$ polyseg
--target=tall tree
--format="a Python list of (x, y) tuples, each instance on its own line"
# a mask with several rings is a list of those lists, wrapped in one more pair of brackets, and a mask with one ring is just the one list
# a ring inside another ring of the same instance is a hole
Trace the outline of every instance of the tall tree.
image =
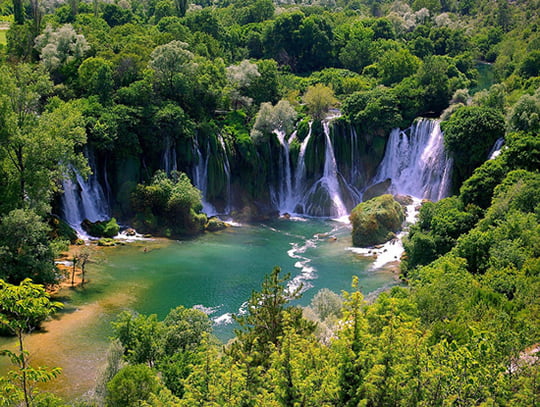
[(61, 303), (50, 301), (49, 295), (41, 285), (33, 284), (30, 279), (24, 279), (19, 286), (9, 284), (0, 279), (0, 324), (16, 335), (18, 343), (18, 353), (3, 350), (3, 353), (9, 355), (18, 368), (18, 371), (10, 376), (18, 382), (23, 394), (24, 406), (29, 407), (32, 403), (32, 390), (31, 386), (33, 382), (46, 382), (60, 374), (60, 369), (47, 370), (42, 368), (36, 369), (31, 368), (28, 363), (28, 352), (24, 349), (23, 335), (35, 328), (41, 322), (61, 307)]

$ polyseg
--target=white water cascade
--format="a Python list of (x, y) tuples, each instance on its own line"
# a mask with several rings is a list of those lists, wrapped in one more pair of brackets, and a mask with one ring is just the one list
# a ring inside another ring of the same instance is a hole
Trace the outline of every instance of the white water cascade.
[(169, 175), (172, 171), (176, 171), (178, 169), (176, 155), (176, 146), (174, 141), (168, 135), (165, 139), (165, 147), (162, 156), (162, 163), (164, 171)]
[(224, 171), (226, 176), (226, 201), (224, 214), (230, 214), (232, 210), (232, 203), (231, 180), (231, 171), (230, 167), (229, 156), (227, 152), (225, 141), (221, 135), (218, 136), (222, 149), (224, 167)]
[(501, 152), (505, 141), (502, 137), (497, 140), (489, 153), (488, 158), (490, 160), (491, 160), (499, 156)]
[(390, 179), (391, 183), (388, 191), (395, 194), (404, 194), (434, 201), (440, 200), (448, 195), (451, 181), (452, 161), (445, 153), (443, 142), (443, 135), (438, 120), (421, 119), (407, 130), (394, 129), (390, 135), (385, 154), (372, 183), (374, 185)]
[[(98, 180), (96, 170), (85, 180), (77, 171), (73, 170), (75, 175), (75, 180), (67, 176), (62, 180), (62, 185), (64, 192), (62, 196), (62, 211), (63, 217), (69, 225), (75, 229), (82, 236), (86, 235), (81, 226), (82, 221), (86, 219), (92, 222), (106, 220), (110, 218), (110, 209), (102, 187)], [(93, 169), (96, 167), (90, 158), (89, 163)]]
[(193, 151), (195, 156), (197, 156), (197, 164), (193, 167), (192, 178), (194, 186), (200, 190), (202, 194), (202, 203), (203, 209), (201, 210), (209, 216), (217, 215), (217, 210), (212, 204), (207, 201), (206, 193), (207, 189), (208, 173), (208, 169), (209, 155), (204, 159), (198, 143), (196, 139), (195, 139), (193, 147)]
[(286, 133), (282, 130), (276, 130), (274, 131), (281, 147), (281, 152), (279, 162), (279, 191), (271, 191), (272, 200), (278, 208), (290, 208), (293, 200), (291, 167), (290, 162), (290, 158), (289, 145), (294, 137), (292, 137), (288, 140), (286, 140)]

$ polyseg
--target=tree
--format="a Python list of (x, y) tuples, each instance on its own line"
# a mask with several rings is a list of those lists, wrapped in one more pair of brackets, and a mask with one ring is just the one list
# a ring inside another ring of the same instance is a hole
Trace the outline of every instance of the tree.
[(141, 402), (147, 401), (152, 393), (157, 393), (159, 389), (159, 382), (155, 372), (146, 365), (133, 365), (122, 368), (107, 385), (107, 395), (106, 399), (108, 407), (134, 407), (141, 406)]
[(334, 96), (334, 93), (332, 89), (321, 84), (317, 84), (314, 86), (309, 86), (303, 97), (303, 101), (307, 106), (309, 112), (314, 120), (322, 120), (331, 108), (337, 104), (337, 100)]
[(30, 407), (33, 398), (32, 389), (32, 384), (36, 382), (46, 382), (57, 376), (61, 372), (58, 368), (50, 370), (41, 368), (33, 369), (28, 364), (28, 353), (25, 349), (23, 340), (24, 334), (34, 329), (44, 320), (58, 309), (62, 307), (61, 303), (50, 301), (49, 295), (41, 285), (33, 284), (30, 279), (25, 279), (18, 286), (9, 284), (0, 279), (0, 324), (16, 335), (18, 342), (18, 354), (8, 351), (3, 352), (11, 357), (12, 362), (16, 364), (19, 369), (17, 373), (10, 375), (18, 381), (23, 393), (25, 407)]
[(381, 56), (377, 64), (380, 72), (380, 76), (383, 84), (388, 86), (394, 84), (415, 73), (420, 65), (420, 60), (405, 49), (399, 50), (388, 50)]
[(51, 72), (56, 71), (64, 65), (72, 63), (74, 61), (82, 60), (83, 56), (90, 48), (84, 35), (76, 33), (71, 24), (66, 24), (55, 31), (49, 24), (42, 34), (35, 38), (35, 48), (40, 54), (41, 63)]
[(508, 122), (510, 131), (520, 131), (540, 134), (540, 90), (537, 91), (534, 96), (528, 95), (523, 95), (514, 105), (509, 115)]
[(444, 132), (444, 143), (446, 149), (454, 159), (454, 166), (458, 185), (470, 176), (475, 168), (486, 160), (490, 149), (496, 140), (504, 136), (505, 130), (505, 123), (504, 118), (501, 113), (493, 109), (479, 106), (464, 106), (455, 111), (447, 122), (444, 122), (440, 125)]
[(261, 140), (264, 136), (276, 131), (280, 132), (289, 133), (293, 130), (295, 121), (297, 116), (296, 112), (289, 102), (285, 100), (281, 100), (274, 106), (270, 103), (262, 103), (258, 112), (251, 132), (251, 136), (256, 139)]
[[(241, 327), (235, 331), (239, 341), (235, 350), (249, 357), (254, 366), (267, 366), (272, 347), (279, 344), (284, 331), (284, 318), (287, 303), (291, 300), (299, 297), (300, 286), (290, 291), (284, 283), (289, 280), (289, 275), (280, 278), (281, 267), (274, 267), (271, 273), (265, 276), (260, 292), (253, 291), (247, 305), (247, 314), (234, 317)], [(296, 312), (290, 307), (287, 312), (292, 312), (289, 322), (297, 331), (313, 332), (314, 326), (301, 318), (301, 312)]]
[(160, 352), (160, 340), (162, 335), (163, 327), (161, 323), (157, 320), (157, 316), (154, 314), (147, 316), (124, 311), (120, 314), (118, 320), (112, 324), (116, 339), (118, 339), (124, 348), (124, 353), (127, 360), (134, 364), (146, 363), (148, 366), (153, 367), (158, 359)]
[(54, 262), (55, 254), (51, 246), (48, 233), (50, 229), (34, 211), (28, 210), (16, 209), (5, 215), (0, 221), (0, 277), (10, 283), (17, 284), (29, 277), (39, 284), (55, 284), (58, 278)]
[(187, 74), (191, 72), (193, 67), (192, 62), (194, 56), (187, 48), (188, 44), (180, 41), (172, 41), (167, 44), (156, 47), (150, 57), (149, 67), (154, 71), (154, 81), (158, 89), (167, 94), (174, 94), (177, 89), (177, 82), (174, 78), (181, 78), (183, 74)]
[(58, 190), (58, 181), (76, 169), (83, 175), (87, 174), (86, 160), (82, 154), (75, 151), (86, 142), (86, 137), (83, 120), (77, 102), (64, 102), (54, 98), (43, 112), (42, 100), (51, 90), (51, 83), (47, 74), (42, 69), (20, 64), (12, 70), (6, 67), (0, 67), (0, 124), (0, 150), (7, 158), (7, 183), (18, 185), (18, 201), (13, 203), (13, 207), (31, 206), (35, 208), (41, 213), (47, 212), (49, 203), (54, 192)]
[(166, 355), (172, 355), (178, 352), (184, 352), (191, 349), (192, 350), (199, 346), (204, 336), (210, 333), (212, 324), (207, 315), (202, 311), (195, 309), (189, 309), (182, 306), (178, 306), (170, 311), (163, 322), (164, 329), (163, 336), (163, 350)]

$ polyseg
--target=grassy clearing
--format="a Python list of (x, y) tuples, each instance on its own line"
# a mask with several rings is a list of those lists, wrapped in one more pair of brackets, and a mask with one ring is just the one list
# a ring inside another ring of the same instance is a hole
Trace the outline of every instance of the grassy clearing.
[(0, 30), (0, 45), (6, 45), (7, 43), (6, 36), (7, 30), (1, 29)]

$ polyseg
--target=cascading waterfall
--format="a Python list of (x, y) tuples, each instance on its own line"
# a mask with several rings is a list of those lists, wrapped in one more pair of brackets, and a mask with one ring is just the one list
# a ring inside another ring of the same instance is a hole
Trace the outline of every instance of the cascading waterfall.
[[(308, 198), (323, 195), (327, 195), (330, 205), (327, 209), (329, 216), (339, 218), (347, 215), (348, 211), (343, 201), (338, 176), (338, 169), (330, 136), (329, 121), (325, 120), (323, 123), (324, 132), (326, 144), (325, 149), (325, 158), (323, 176), (313, 185), (308, 194)], [(315, 205), (307, 204), (308, 214), (315, 213), (321, 210), (320, 200), (315, 199)]]
[(202, 198), (203, 212), (209, 216), (216, 215), (217, 211), (214, 206), (207, 201), (206, 193), (207, 193), (208, 170), (209, 154), (204, 159), (198, 143), (196, 138), (193, 145), (193, 150), (194, 154), (197, 158), (197, 164), (193, 167), (192, 178), (194, 186), (200, 190), (202, 194)]
[(438, 120), (421, 119), (406, 131), (395, 129), (391, 132), (384, 157), (373, 181), (372, 185), (391, 179), (389, 191), (396, 194), (405, 194), (420, 198), (436, 201), (441, 199), (448, 195), (451, 179), (452, 161), (445, 153), (443, 142), (443, 135)]
[(274, 130), (281, 147), (281, 151), (279, 163), (279, 191), (271, 191), (271, 194), (274, 205), (281, 209), (290, 207), (292, 203), (292, 180), (290, 158), (289, 145), (293, 138), (293, 137), (286, 141), (286, 133), (282, 130)]
[(226, 195), (225, 214), (229, 214), (232, 210), (232, 205), (231, 182), (231, 172), (229, 158), (225, 142), (222, 136), (220, 135), (218, 136), (222, 149), (223, 158), (224, 166), (224, 172), (226, 176)]
[(92, 173), (86, 180), (74, 169), (75, 179), (67, 176), (63, 179), (62, 184), (64, 192), (62, 196), (62, 211), (63, 217), (69, 225), (75, 229), (80, 235), (85, 235), (80, 224), (86, 219), (92, 222), (110, 219), (110, 209), (102, 187), (98, 179), (97, 168), (94, 161), (92, 153), (87, 153), (88, 160)]
[(499, 156), (501, 152), (505, 141), (504, 138), (501, 137), (496, 141), (489, 154), (488, 157), (489, 160), (493, 159)]
[(177, 163), (176, 152), (176, 146), (174, 141), (168, 135), (165, 139), (165, 147), (162, 156), (162, 163), (164, 171), (168, 174), (178, 169)]

